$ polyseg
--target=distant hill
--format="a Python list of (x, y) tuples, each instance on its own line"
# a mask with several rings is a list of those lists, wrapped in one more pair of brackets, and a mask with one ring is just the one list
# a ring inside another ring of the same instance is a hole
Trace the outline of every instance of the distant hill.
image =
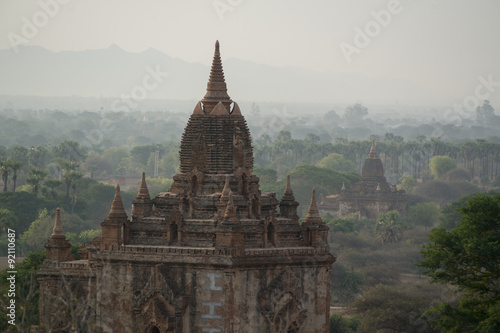
[[(148, 74), (146, 67), (157, 68), (170, 74), (158, 88), (148, 92), (147, 98), (186, 100), (194, 100), (203, 98), (210, 68), (199, 63), (190, 63), (167, 55), (155, 49), (149, 49), (140, 53), (127, 52), (116, 45), (112, 45), (106, 49), (53, 52), (37, 46), (29, 46), (22, 48), (16, 53), (8, 49), (0, 51), (0, 95), (72, 96), (118, 97), (124, 94), (129, 95), (134, 87), (142, 84), (142, 80)], [(353, 103), (359, 101), (366, 103), (393, 103), (398, 101), (407, 104), (423, 104), (433, 99), (441, 98), (424, 88), (408, 81), (346, 73), (317, 72), (293, 67), (277, 67), (236, 59), (226, 59), (222, 53), (224, 68), (230, 96), (237, 101), (315, 102), (320, 103)], [(212, 51), (204, 51), (210, 58)]]

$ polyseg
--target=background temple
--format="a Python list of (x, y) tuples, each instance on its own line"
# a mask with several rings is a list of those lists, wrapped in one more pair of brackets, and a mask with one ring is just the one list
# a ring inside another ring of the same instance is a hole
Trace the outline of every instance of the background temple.
[(404, 215), (406, 212), (406, 195), (404, 190), (397, 190), (395, 186), (390, 185), (385, 178), (382, 162), (376, 151), (375, 142), (373, 141), (368, 157), (365, 161), (362, 168), (362, 178), (347, 189), (343, 184), (339, 195), (334, 195), (328, 196), (321, 201), (319, 205), (319, 209), (322, 215), (327, 217), (338, 218), (353, 215), (358, 218), (364, 217), (372, 219), (377, 219), (379, 213), (384, 213), (391, 210), (395, 210)]
[[(41, 327), (45, 330), (71, 326), (75, 321), (96, 325), (97, 331), (114, 332), (326, 332), (328, 328), (331, 266), (335, 259), (330, 253), (327, 241), (328, 228), (319, 216), (314, 190), (305, 223), (299, 224), (297, 205), (289, 179), (282, 200), (278, 201), (275, 193), (262, 193), (259, 189), (259, 178), (253, 174), (253, 152), (249, 130), (238, 106), (228, 95), (217, 41), (206, 95), (196, 106), (185, 129), (180, 146), (180, 173), (174, 176), (174, 182), (170, 190), (151, 199), (144, 175), (129, 220), (125, 213), (118, 186), (108, 218), (102, 223), (102, 237), (95, 239), (80, 250), (83, 260), (74, 260), (66, 255), (67, 245), (56, 247), (49, 241), (52, 251), (64, 251), (48, 258), (38, 275), (41, 287)], [(80, 299), (85, 306), (68, 302), (76, 311), (61, 310), (59, 320), (54, 320), (55, 306), (69, 297)]]

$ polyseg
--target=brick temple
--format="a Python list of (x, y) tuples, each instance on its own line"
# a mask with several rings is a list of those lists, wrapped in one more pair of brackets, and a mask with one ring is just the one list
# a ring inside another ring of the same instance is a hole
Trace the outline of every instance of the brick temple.
[(328, 332), (331, 269), (335, 258), (330, 254), (327, 240), (328, 228), (319, 216), (314, 189), (305, 222), (300, 224), (295, 200), (289, 177), (282, 199), (278, 201), (275, 193), (264, 193), (259, 190), (259, 179), (253, 172), (253, 151), (249, 129), (238, 105), (228, 95), (217, 41), (205, 97), (195, 107), (185, 129), (180, 146), (180, 173), (174, 176), (171, 189), (151, 199), (144, 175), (129, 218), (125, 212), (118, 184), (111, 209), (102, 225), (102, 235), (80, 248), (81, 260), (74, 260), (70, 252), (70, 245), (64, 235), (59, 214), (57, 214), (53, 233), (46, 245), (47, 258), (38, 274), (40, 285), (40, 330), (45, 331), (83, 329), (99, 332), (143, 332), (147, 333), (186, 332), (249, 332), (314, 332)]
[(361, 218), (377, 219), (378, 215), (392, 210), (396, 210), (403, 215), (406, 213), (406, 195), (404, 190), (399, 190), (394, 186), (388, 183), (384, 175), (384, 170), (382, 162), (376, 151), (375, 144), (373, 140), (369, 154), (364, 163), (362, 169), (362, 176), (360, 180), (352, 185), (347, 189), (343, 183), (340, 194), (328, 196), (325, 198), (321, 198), (318, 207), (321, 215), (330, 218), (340, 218), (350, 216)]

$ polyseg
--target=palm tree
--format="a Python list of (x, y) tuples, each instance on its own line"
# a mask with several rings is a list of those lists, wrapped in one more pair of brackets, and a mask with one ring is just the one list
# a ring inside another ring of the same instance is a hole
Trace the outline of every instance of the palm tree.
[(58, 180), (54, 179), (49, 179), (44, 182), (45, 186), (49, 188), (50, 190), (49, 194), (51, 199), (54, 199), (55, 197), (55, 188), (62, 184), (62, 182)]
[(71, 185), (73, 192), (72, 191), (71, 209), (71, 213), (72, 215), (74, 211), (74, 207), (76, 203), (76, 181), (82, 178), (83, 176), (82, 174), (76, 171), (71, 171), (68, 175), (68, 176), (71, 180), (72, 184), (72, 187)]
[(386, 213), (381, 213), (378, 218), (374, 230), (379, 234), (378, 239), (383, 243), (390, 243), (400, 241), (404, 227), (399, 218), (400, 216), (399, 211), (393, 210)]
[(14, 193), (16, 189), (17, 175), (17, 171), (23, 166), (23, 162), (17, 160), (11, 159), (10, 162), (10, 166), (13, 172), (12, 181), (13, 179), (13, 191)]
[(33, 193), (37, 193), (43, 180), (47, 175), (47, 171), (34, 167), (32, 167), (29, 172), (28, 176), (26, 179), (26, 183), (32, 187), (32, 191)]
[(59, 169), (63, 172), (63, 177), (64, 181), (66, 184), (66, 200), (68, 205), (70, 205), (70, 195), (69, 195), (71, 184), (73, 181), (75, 177), (73, 177), (74, 173), (79, 173), (76, 171), (79, 167), (79, 164), (73, 161), (69, 162), (63, 159), (58, 159), (57, 161)]
[(4, 185), (3, 192), (7, 192), (7, 188), (8, 178), (11, 166), (10, 167), (10, 162), (9, 160), (5, 160), (4, 162), (0, 161), (0, 172), (3, 182)]

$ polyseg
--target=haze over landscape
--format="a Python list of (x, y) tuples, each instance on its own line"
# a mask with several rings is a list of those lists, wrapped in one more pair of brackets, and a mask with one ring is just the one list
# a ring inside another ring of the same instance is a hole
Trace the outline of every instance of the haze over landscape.
[(500, 23), (496, 16), (500, 8), (498, 1), (370, 1), (317, 1), (310, 3), (299, 1), (214, 1), (181, 3), (170, 1), (150, 1), (144, 4), (136, 1), (79, 1), (3, 2), (0, 14), (0, 27), (3, 37), (0, 41), (0, 93), (3, 106), (9, 106), (5, 95), (116, 97), (128, 93), (147, 74), (146, 67), (159, 68), (170, 75), (157, 88), (148, 92), (147, 98), (190, 100), (199, 98), (203, 92), (213, 43), (219, 38), (230, 95), (236, 100), (344, 104), (359, 102), (376, 105), (410, 105), (449, 107), (475, 94), (476, 87), (486, 81), (490, 85), (480, 91), (496, 106), (499, 102), (500, 48), (492, 36), (500, 30)]

